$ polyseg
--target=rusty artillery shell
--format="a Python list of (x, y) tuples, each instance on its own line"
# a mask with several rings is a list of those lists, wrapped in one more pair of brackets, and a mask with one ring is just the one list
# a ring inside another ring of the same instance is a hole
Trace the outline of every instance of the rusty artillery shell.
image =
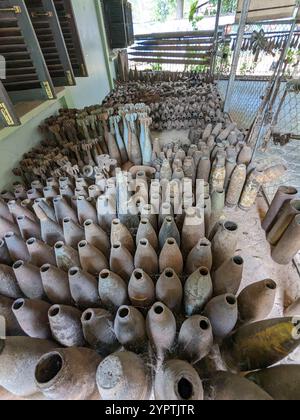
[(295, 215), (300, 214), (300, 199), (294, 199), (289, 202), (285, 203), (280, 212), (273, 226), (269, 232), (267, 238), (271, 245), (275, 246), (283, 235), (295, 216)]
[(223, 190), (225, 185), (226, 171), (225, 163), (225, 159), (222, 155), (220, 158), (216, 158), (218, 159), (216, 164), (212, 169), (210, 179), (210, 188), (212, 192), (217, 190)]
[(266, 369), (248, 374), (247, 379), (251, 381), (270, 395), (274, 400), (278, 401), (282, 400), (289, 401), (295, 401), (300, 400), (300, 365), (283, 365), (281, 366), (277, 366)]
[(243, 290), (238, 297), (238, 304), (240, 319), (243, 322), (248, 322), (259, 321), (264, 319), (268, 317), (272, 310), (275, 302), (276, 293), (277, 289), (277, 285), (272, 279), (267, 279), (250, 285)]
[(271, 229), (274, 223), (277, 218), (280, 211), (285, 204), (295, 198), (298, 193), (297, 188), (286, 186), (279, 187), (275, 196), (272, 202), (268, 212), (265, 217), (264, 221), (262, 223), (262, 227), (267, 233)]
[(184, 291), (184, 303), (186, 315), (190, 316), (196, 314), (200, 314), (213, 295), (213, 287), (211, 277), (209, 271), (206, 267), (201, 267), (191, 275), (188, 279), (185, 284)]
[(102, 359), (94, 350), (83, 348), (69, 348), (67, 349), (58, 349), (43, 355), (37, 364), (35, 371), (35, 378), (39, 391), (43, 393), (49, 400), (86, 400), (92, 397), (96, 389), (96, 374), (97, 368)]
[(50, 341), (41, 339), (36, 339), (29, 337), (7, 337), (6, 339), (0, 341), (0, 385), (1, 386), (14, 395), (22, 397), (28, 397), (38, 393), (38, 388), (36, 384), (34, 374), (36, 366), (40, 358), (46, 353), (55, 349), (57, 345), (54, 341)]
[(229, 372), (222, 371), (216, 373), (203, 382), (206, 397), (205, 400), (228, 401), (247, 401), (272, 400), (272, 397), (269, 395), (258, 386), (246, 379), (238, 375), (235, 375)]
[(239, 206), (242, 210), (247, 211), (251, 209), (255, 202), (259, 191), (264, 181), (264, 174), (262, 171), (254, 170), (248, 177), (246, 184), (243, 191), (239, 205)]
[(234, 207), (238, 205), (244, 186), (246, 179), (246, 174), (247, 170), (245, 164), (241, 164), (237, 166), (236, 167), (232, 174), (227, 193), (226, 198), (226, 206), (230, 207)]
[(201, 380), (197, 372), (188, 362), (180, 360), (169, 360), (157, 371), (155, 380), (154, 389), (156, 400), (203, 400), (203, 388)]
[(116, 401), (121, 400), (147, 400), (150, 396), (151, 381), (145, 364), (142, 358), (138, 355), (134, 353), (126, 351), (122, 351), (112, 354), (105, 359), (100, 364), (97, 371), (96, 378), (98, 389), (103, 400), (112, 400)]
[(276, 165), (269, 168), (264, 171), (264, 183), (270, 183), (282, 177), (287, 169), (285, 165), (279, 164), (280, 165)]
[(279, 264), (284, 265), (289, 264), (298, 252), (300, 248), (300, 214), (295, 216), (293, 220), (275, 247), (272, 252), (272, 256), (273, 260)]
[(240, 328), (224, 340), (221, 350), (222, 355), (229, 367), (245, 372), (260, 369), (264, 369), (281, 361), (297, 348), (300, 343), (300, 326), (297, 320), (288, 317), (288, 318), (271, 319), (250, 324)]

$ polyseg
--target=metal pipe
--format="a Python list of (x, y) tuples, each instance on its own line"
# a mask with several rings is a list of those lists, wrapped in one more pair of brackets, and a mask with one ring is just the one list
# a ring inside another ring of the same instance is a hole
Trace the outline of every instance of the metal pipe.
[[(267, 32), (265, 33), (265, 37), (266, 39), (270, 38), (271, 39), (275, 37), (280, 38), (278, 37), (283, 38), (289, 35), (290, 31), (278, 31), (274, 32)], [(238, 34), (232, 33), (231, 34), (227, 34), (225, 37), (225, 40), (230, 41), (236, 39), (237, 35)], [(253, 32), (245, 32), (244, 35), (244, 39), (251, 39)], [(296, 30), (295, 33), (296, 36), (300, 35), (299, 34), (299, 30)]]
[(209, 67), (210, 63), (210, 60), (206, 60), (198, 59), (200, 60), (193, 59), (195, 60), (189, 59), (183, 59), (181, 60), (177, 59), (157, 58), (147, 58), (143, 56), (140, 57), (132, 57), (131, 56), (130, 61), (140, 63), (153, 63), (168, 64), (172, 64), (193, 65), (200, 65), (204, 66)]
[(251, 0), (244, 0), (243, 3), (242, 11), (241, 15), (240, 22), (235, 50), (232, 64), (230, 77), (229, 82), (227, 88), (225, 103), (224, 108), (224, 112), (228, 113), (230, 109), (236, 74), (239, 62), (241, 49), (243, 41), (246, 25), (249, 8), (250, 8)]
[(284, 54), (284, 59), (280, 64), (279, 72), (281, 73), (285, 64), (285, 60), (289, 50), (292, 40), (295, 30), (297, 23), (297, 17), (299, 13), (300, 9), (300, 1), (298, 0), (297, 3), (294, 13), (293, 17), (293, 21), (291, 27), (288, 39), (285, 47)]
[(178, 32), (156, 33), (146, 34), (136, 35), (135, 38), (137, 40), (158, 39), (163, 39), (172, 37), (176, 38), (195, 37), (203, 36), (206, 37), (213, 37), (214, 33), (213, 31), (184, 31), (182, 32)]
[(95, 8), (97, 13), (97, 17), (99, 25), (99, 29), (103, 48), (103, 55), (104, 55), (106, 71), (110, 88), (111, 89), (115, 88), (114, 87), (114, 81), (111, 73), (110, 62), (108, 47), (107, 36), (106, 36), (104, 20), (102, 6), (102, 2), (101, 2), (94, 0)]
[[(269, 209), (272, 203), (268, 196), (266, 192), (265, 187), (262, 187), (261, 192), (262, 190), (262, 194), (268, 206)], [(295, 256), (292, 261), (298, 273), (298, 274), (300, 278), (300, 269), (298, 263), (296, 261)]]
[(220, 17), (221, 13), (222, 4), (222, 0), (218, 0), (217, 11), (215, 26), (214, 40), (213, 45), (214, 43), (213, 54), (213, 55), (211, 67), (211, 75), (214, 75), (215, 71), (216, 59), (218, 50), (219, 30)]
[(154, 46), (159, 45), (163, 46), (176, 45), (206, 45), (213, 46), (213, 38), (201, 38), (195, 37), (197, 38), (180, 38), (176, 39), (172, 38), (173, 39), (157, 40), (144, 40), (136, 41), (135, 46)]
[[(281, 58), (278, 64), (275, 74), (275, 79), (273, 84), (271, 90), (269, 97), (269, 103), (266, 103), (267, 107), (265, 108), (261, 118), (258, 118), (261, 124), (257, 136), (251, 162), (254, 160), (258, 149), (260, 137), (264, 126), (265, 120), (265, 116), (271, 113), (279, 91), (282, 76), (285, 72), (287, 64), (286, 59), (293, 37), (294, 33), (297, 23), (297, 17), (299, 13), (300, 9), (300, 1), (298, 0), (294, 12), (293, 16), (293, 20), (290, 31), (289, 36), (281, 55)], [(250, 145), (253, 138), (253, 133), (250, 139)], [(270, 126), (272, 125), (273, 117), (270, 121)]]

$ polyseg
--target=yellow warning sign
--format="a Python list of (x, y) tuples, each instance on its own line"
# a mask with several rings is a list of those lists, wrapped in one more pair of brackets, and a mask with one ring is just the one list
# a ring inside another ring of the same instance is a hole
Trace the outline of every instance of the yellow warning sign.
[(14, 121), (6, 106), (3, 102), (0, 102), (0, 111), (4, 118), (8, 126), (15, 126)]
[(70, 85), (71, 86), (75, 85), (75, 84), (71, 71), (66, 71), (67, 78), (69, 86)]
[(43, 86), (49, 99), (54, 99), (54, 96), (51, 89), (50, 85), (48, 81), (44, 81), (46, 82), (43, 82)]

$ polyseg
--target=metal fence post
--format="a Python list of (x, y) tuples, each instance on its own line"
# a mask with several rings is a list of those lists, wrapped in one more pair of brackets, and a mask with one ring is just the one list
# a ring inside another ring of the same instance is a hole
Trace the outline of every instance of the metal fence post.
[[(297, 0), (288, 39), (282, 51), (281, 57), (276, 69), (272, 85), (266, 93), (268, 101), (262, 101), (266, 103), (261, 108), (261, 115), (259, 111), (249, 136), (248, 142), (250, 146), (254, 146), (253, 153), (251, 162), (255, 159), (259, 145), (260, 140), (264, 127), (266, 127), (267, 131), (264, 142), (266, 147), (271, 137), (272, 132), (271, 131), (276, 115), (274, 117), (274, 112), (273, 108), (277, 98), (280, 87), (282, 76), (284, 76), (287, 62), (286, 61), (287, 56), (292, 40), (297, 23), (297, 17), (300, 10), (300, 0)], [(268, 117), (268, 121), (266, 121), (266, 117)]]
[(230, 109), (230, 107), (236, 75), (239, 62), (242, 45), (246, 26), (248, 14), (251, 2), (251, 0), (244, 0), (242, 10), (237, 38), (231, 70), (230, 76), (227, 88), (225, 103), (224, 107), (224, 111), (228, 113)]
[(215, 26), (213, 53), (212, 61), (211, 66), (211, 75), (214, 76), (215, 72), (215, 68), (217, 55), (218, 51), (219, 35), (219, 25), (221, 12), (222, 4), (222, 0), (218, 0), (217, 11)]

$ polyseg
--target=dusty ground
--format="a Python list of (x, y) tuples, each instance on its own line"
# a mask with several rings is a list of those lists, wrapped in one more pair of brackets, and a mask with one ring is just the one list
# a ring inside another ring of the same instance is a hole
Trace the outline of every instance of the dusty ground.
[[(257, 202), (257, 206), (250, 211), (246, 213), (238, 209), (226, 209), (224, 213), (224, 218), (236, 222), (240, 227), (240, 238), (238, 246), (237, 253), (243, 257), (245, 262), (244, 274), (241, 289), (252, 283), (269, 278), (275, 280), (278, 286), (278, 292), (275, 305), (272, 312), (269, 317), (272, 318), (283, 316), (283, 308), (289, 306), (296, 298), (300, 297), (300, 279), (299, 272), (293, 262), (287, 266), (281, 266), (277, 264), (271, 259), (270, 246), (266, 240), (265, 233), (261, 227), (261, 222), (268, 209), (266, 201), (262, 195)], [(162, 144), (179, 141), (187, 141), (187, 131), (174, 131), (153, 134), (161, 139)], [(283, 363), (300, 363), (300, 348), (287, 358)], [(12, 399), (13, 400), (18, 399), (0, 388), (0, 400)], [(34, 400), (43, 399), (39, 394), (33, 398)], [(300, 268), (300, 258), (299, 263), (298, 267)]]
[(270, 244), (266, 241), (265, 233), (261, 227), (261, 221), (267, 210), (267, 205), (264, 199), (260, 197), (257, 202), (257, 207), (254, 207), (250, 212), (246, 213), (240, 210), (226, 210), (226, 218), (231, 220), (237, 222), (240, 227), (240, 232), (239, 251), (245, 261), (245, 267), (243, 280), (241, 289), (254, 282), (265, 279), (270, 278), (277, 282), (280, 290), (274, 311), (271, 315), (272, 318), (277, 315), (281, 316), (283, 307), (289, 305), (291, 301), (300, 296), (300, 278), (297, 270), (293, 263), (286, 266), (282, 266), (274, 262), (271, 257), (271, 251)]
[[(266, 239), (265, 234), (261, 227), (261, 221), (266, 213), (267, 209), (267, 204), (263, 197), (260, 197), (257, 202), (257, 207), (255, 207), (248, 213), (238, 210), (226, 210), (226, 216), (239, 224), (241, 231), (239, 245), (240, 255), (244, 258), (245, 266), (241, 290), (251, 283), (269, 278), (275, 281), (278, 286), (278, 291), (276, 301), (272, 312), (269, 316), (269, 318), (283, 317), (283, 308), (288, 306), (295, 300), (300, 297), (300, 278), (299, 273), (294, 263), (291, 263), (287, 266), (282, 266), (274, 262), (271, 257), (270, 246)], [(282, 363), (300, 363), (300, 347)]]

